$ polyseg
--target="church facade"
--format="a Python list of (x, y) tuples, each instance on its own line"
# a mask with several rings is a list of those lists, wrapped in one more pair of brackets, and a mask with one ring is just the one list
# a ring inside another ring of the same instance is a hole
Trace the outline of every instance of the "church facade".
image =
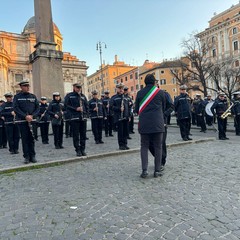
[[(31, 86), (34, 80), (32, 76), (32, 66), (29, 60), (29, 56), (35, 49), (34, 47), (36, 43), (35, 26), (35, 18), (31, 17), (25, 26), (21, 34), (0, 31), (0, 97), (1, 99), (6, 92), (11, 92), (15, 95), (20, 89), (18, 83), (24, 79), (29, 79)], [(82, 84), (83, 93), (87, 93), (88, 89), (87, 82), (87, 71), (88, 67), (85, 61), (80, 61), (77, 57), (72, 55), (68, 52), (63, 52), (62, 69), (63, 73), (64, 89), (65, 94), (72, 91), (72, 84), (78, 82)], [(63, 39), (61, 34), (57, 26), (54, 23), (54, 40), (56, 44), (56, 50), (62, 51), (62, 45)]]

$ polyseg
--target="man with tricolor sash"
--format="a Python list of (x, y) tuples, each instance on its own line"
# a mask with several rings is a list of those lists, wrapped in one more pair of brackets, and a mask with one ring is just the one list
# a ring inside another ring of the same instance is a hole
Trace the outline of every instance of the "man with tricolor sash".
[(163, 115), (166, 103), (165, 93), (155, 86), (155, 82), (156, 80), (153, 74), (148, 74), (145, 78), (145, 82), (146, 86), (141, 90), (137, 94), (135, 105), (135, 110), (139, 117), (139, 122), (138, 129), (141, 136), (141, 152), (142, 172), (141, 177), (143, 178), (147, 177), (148, 173), (147, 171), (148, 167), (148, 150), (151, 142), (153, 143), (154, 153), (154, 165), (155, 163), (154, 177), (160, 176), (160, 170), (162, 163), (162, 145), (163, 133), (165, 132), (164, 121), (164, 113)]

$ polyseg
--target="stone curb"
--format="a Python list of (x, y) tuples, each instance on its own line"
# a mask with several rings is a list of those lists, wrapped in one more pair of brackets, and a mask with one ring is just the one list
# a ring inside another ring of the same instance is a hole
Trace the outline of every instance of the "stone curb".
[[(135, 153), (140, 151), (140, 148), (133, 148), (135, 149), (131, 149), (123, 151), (117, 151), (105, 153), (96, 154), (82, 157), (78, 157), (61, 160), (56, 160), (43, 163), (30, 164), (14, 167), (0, 169), (0, 174), (13, 173), (13, 172), (24, 171), (35, 169), (39, 169), (49, 167), (59, 166), (64, 164), (78, 162), (82, 161), (95, 159), (96, 160), (100, 158), (125, 154), (131, 153)], [(186, 145), (187, 144), (199, 143), (217, 140), (214, 138), (205, 138), (203, 139), (193, 140), (189, 141), (176, 143), (168, 144), (167, 147), (170, 148), (178, 146)]]

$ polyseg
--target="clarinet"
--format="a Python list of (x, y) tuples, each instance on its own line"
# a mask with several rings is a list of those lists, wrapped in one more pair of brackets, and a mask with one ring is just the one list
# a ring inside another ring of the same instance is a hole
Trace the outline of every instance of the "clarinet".
[(96, 106), (97, 118), (99, 118), (98, 111), (98, 100), (96, 98)]
[(84, 117), (83, 109), (83, 105), (81, 95), (81, 93), (79, 93), (79, 98), (80, 96), (79, 102), (81, 109), (82, 107), (81, 115), (81, 119), (84, 121), (88, 120)]
[[(123, 117), (124, 111), (125, 110), (121, 111), (121, 113), (119, 121), (125, 120), (124, 119), (124, 115)], [(124, 95), (122, 95), (121, 106), (121, 108), (124, 108)]]

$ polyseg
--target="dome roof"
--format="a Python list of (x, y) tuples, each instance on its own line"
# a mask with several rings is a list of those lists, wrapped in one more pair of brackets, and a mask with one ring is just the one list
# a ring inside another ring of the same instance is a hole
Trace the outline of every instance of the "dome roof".
[[(35, 16), (34, 16), (30, 18), (26, 24), (23, 30), (22, 34), (26, 34), (33, 33), (37, 32), (35, 30)], [(57, 35), (61, 35), (61, 34), (58, 28), (55, 23), (53, 23), (54, 33), (59, 34)]]

